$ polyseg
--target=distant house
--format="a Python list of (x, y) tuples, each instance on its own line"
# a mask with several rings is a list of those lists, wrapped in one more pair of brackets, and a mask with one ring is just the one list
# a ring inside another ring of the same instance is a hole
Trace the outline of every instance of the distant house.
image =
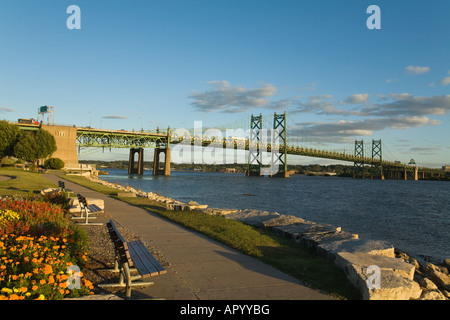
[(442, 170), (444, 170), (446, 172), (450, 172), (450, 165), (444, 165), (446, 166), (442, 166)]

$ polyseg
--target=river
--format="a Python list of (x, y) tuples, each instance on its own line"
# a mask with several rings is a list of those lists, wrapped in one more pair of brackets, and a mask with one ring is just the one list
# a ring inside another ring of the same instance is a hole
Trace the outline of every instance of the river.
[(254, 209), (293, 215), (311, 221), (339, 226), (345, 231), (359, 234), (360, 239), (386, 240), (397, 248), (414, 256), (424, 256), (441, 261), (446, 258), (450, 258), (450, 183), (437, 181), (378, 180), (294, 175), (288, 179), (261, 177), (247, 177), (242, 174), (181, 171), (172, 171), (170, 177), (151, 175), (151, 171), (146, 171), (143, 176), (133, 175), (129, 176), (126, 170), (108, 169), (109, 175), (99, 176), (103, 180), (128, 185), (146, 192), (154, 192), (183, 202), (194, 201), (215, 208)]

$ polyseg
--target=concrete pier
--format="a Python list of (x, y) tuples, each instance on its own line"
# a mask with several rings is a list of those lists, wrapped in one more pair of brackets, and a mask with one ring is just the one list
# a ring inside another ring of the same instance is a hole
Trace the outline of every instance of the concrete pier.
[[(128, 170), (128, 174), (137, 174), (142, 175), (144, 171), (144, 152), (143, 148), (140, 148), (136, 149), (130, 149), (130, 153)], [(135, 154), (138, 153), (138, 158), (137, 165), (136, 167), (135, 158)]]
[[(155, 149), (153, 165), (153, 175), (159, 175), (170, 176), (170, 148), (166, 148), (164, 149)], [(160, 166), (160, 156), (162, 152), (165, 155), (164, 166), (161, 170)]]

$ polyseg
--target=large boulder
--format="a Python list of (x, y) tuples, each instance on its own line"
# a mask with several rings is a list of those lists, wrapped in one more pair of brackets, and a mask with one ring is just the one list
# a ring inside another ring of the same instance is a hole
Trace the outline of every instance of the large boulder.
[(418, 283), (413, 280), (415, 268), (413, 265), (404, 262), (400, 259), (358, 252), (341, 252), (336, 255), (335, 262), (346, 274), (349, 281), (359, 288), (363, 295), (363, 299), (370, 300), (403, 300), (418, 299), (423, 292)]

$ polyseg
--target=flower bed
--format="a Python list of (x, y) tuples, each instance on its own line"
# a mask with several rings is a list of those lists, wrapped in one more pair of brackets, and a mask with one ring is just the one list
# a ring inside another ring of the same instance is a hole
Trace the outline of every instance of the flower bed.
[(83, 278), (80, 269), (87, 261), (85, 250), (86, 242), (82, 235), (81, 230), (70, 224), (64, 217), (61, 207), (38, 201), (7, 199), (0, 199), (0, 300), (43, 299), (61, 299), (65, 297), (74, 297), (82, 295), (92, 294), (93, 285)]

